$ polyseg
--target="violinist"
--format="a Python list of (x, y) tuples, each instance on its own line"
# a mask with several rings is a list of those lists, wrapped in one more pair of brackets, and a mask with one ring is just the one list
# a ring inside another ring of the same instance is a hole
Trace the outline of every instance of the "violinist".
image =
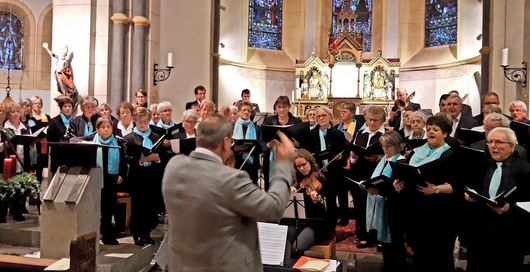
[(403, 123), (402, 116), (405, 111), (416, 111), (422, 108), (421, 107), (420, 104), (414, 103), (409, 101), (409, 97), (406, 88), (398, 88), (396, 93), (397, 95), (396, 105), (392, 107), (388, 122), (389, 126), (394, 128), (394, 131), (398, 131), (404, 128), (405, 124)]
[(330, 108), (323, 106), (317, 110), (317, 121), (318, 125), (310, 132), (312, 143), (310, 152), (316, 153), (326, 151), (326, 154), (316, 157), (320, 167), (324, 167), (329, 163), (328, 167), (322, 171), (328, 181), (326, 193), (329, 217), (336, 223), (339, 216), (342, 218), (340, 224), (345, 225), (348, 223), (348, 202), (346, 197), (339, 197), (340, 210), (338, 214), (337, 210), (336, 199), (340, 193), (346, 193), (346, 186), (344, 176), (344, 168), (346, 165), (347, 156), (343, 156), (339, 155), (346, 149), (346, 139), (343, 133), (335, 128), (331, 124), (332, 112)]
[(303, 191), (306, 217), (313, 219), (322, 219), (317, 221), (313, 220), (306, 223), (299, 229), (299, 233), (294, 235), (295, 228), (291, 227), (289, 231), (289, 236), (292, 243), (292, 252), (300, 256), (307, 249), (318, 241), (328, 238), (329, 234), (334, 232), (335, 223), (329, 220), (330, 218), (326, 216), (326, 212), (325, 205), (323, 201), (323, 195), (326, 189), (325, 178), (323, 174), (318, 171), (318, 166), (314, 157), (306, 149), (299, 149), (294, 156), (294, 164), (296, 171), (295, 179), (291, 188), (291, 192)]

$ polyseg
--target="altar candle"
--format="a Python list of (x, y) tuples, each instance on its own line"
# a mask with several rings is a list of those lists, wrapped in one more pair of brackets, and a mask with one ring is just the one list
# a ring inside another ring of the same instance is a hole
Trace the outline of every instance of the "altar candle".
[(333, 50), (336, 50), (338, 45), (337, 46), (337, 41), (335, 40), (333, 40), (332, 47)]
[(13, 176), (16, 172), (17, 160), (17, 156), (15, 155), (10, 155), (9, 157), (13, 162), (12, 166), (12, 170), (11, 175)]
[(169, 53), (168, 54), (168, 65), (166, 66), (170, 67), (173, 67), (173, 53), (171, 52)]
[(508, 66), (508, 53), (509, 49), (508, 48), (504, 48), (502, 51), (502, 61), (501, 66)]
[(10, 159), (6, 158), (4, 160), (3, 176), (3, 180), (5, 181), (9, 180), (12, 176), (12, 170), (13, 160), (9, 158)]

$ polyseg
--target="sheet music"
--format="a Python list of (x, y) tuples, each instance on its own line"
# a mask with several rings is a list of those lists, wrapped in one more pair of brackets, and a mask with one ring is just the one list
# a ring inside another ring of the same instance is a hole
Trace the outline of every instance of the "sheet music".
[(258, 222), (258, 228), (260, 251), (262, 262), (262, 264), (271, 265), (283, 265), (287, 238), (287, 234), (288, 226), (281, 225), (269, 223)]
[(523, 209), (527, 212), (530, 213), (530, 202), (517, 202), (516, 205)]
[[(303, 193), (297, 193), (295, 194), (291, 193), (291, 195), (289, 199), (288, 204), (284, 212), (283, 218), (295, 218), (295, 209), (297, 209), (298, 213), (298, 219), (306, 219), (304, 198)], [(296, 202), (298, 203), (294, 203), (294, 197), (296, 197)]]
[(171, 144), (171, 148), (173, 152), (177, 154), (180, 153), (180, 139), (172, 139), (170, 140)]

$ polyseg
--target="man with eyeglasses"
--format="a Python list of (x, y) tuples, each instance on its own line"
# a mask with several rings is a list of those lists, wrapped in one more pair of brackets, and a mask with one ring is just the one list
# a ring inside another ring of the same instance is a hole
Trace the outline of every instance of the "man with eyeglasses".
[[(489, 134), (494, 128), (501, 127), (509, 128), (510, 120), (505, 116), (501, 114), (497, 113), (491, 113), (486, 116), (483, 127), (485, 132), (485, 139), (474, 143), (469, 146), (479, 150), (484, 150), (487, 157), (489, 157), (489, 150), (487, 142), (487, 138)], [(527, 156), (526, 149), (520, 145), (516, 143), (514, 150), (514, 156), (523, 160), (526, 160)]]
[(316, 108), (312, 108), (307, 111), (307, 116), (308, 122), (310, 126), (310, 130), (314, 129), (317, 125), (317, 123), (318, 125), (316, 116), (317, 114), (317, 110)]
[(149, 107), (147, 101), (147, 92), (141, 89), (139, 89), (136, 93), (136, 98), (135, 96), (137, 106), (143, 107), (147, 109), (149, 109)]
[(526, 104), (522, 101), (512, 101), (509, 106), (509, 108), (510, 114), (513, 120), (525, 123), (530, 124), (530, 120), (526, 119), (527, 108)]
[[(481, 96), (483, 97), (482, 98), (481, 109), (483, 110), (485, 106), (490, 105), (494, 105), (499, 106), (500, 104), (499, 98), (497, 94), (494, 92), (488, 92)], [(484, 125), (484, 116), (482, 111), (481, 113), (473, 117), (474, 119), (478, 121), (480, 125)]]
[(517, 207), (514, 203), (530, 200), (528, 190), (528, 181), (530, 177), (530, 165), (512, 155), (516, 142), (516, 137), (514, 132), (508, 128), (496, 127), (488, 134), (488, 144), (491, 157), (482, 164), (471, 171), (466, 179), (467, 185), (479, 194), (489, 198), (495, 197), (503, 192), (507, 192), (516, 187), (515, 191), (506, 197), (506, 201), (497, 207), (480, 203), (470, 197), (465, 193), (464, 217), (467, 234), (468, 257), (467, 272), (490, 271), (523, 271), (524, 249), (526, 234), (528, 227), (528, 223), (525, 219), (524, 211)]

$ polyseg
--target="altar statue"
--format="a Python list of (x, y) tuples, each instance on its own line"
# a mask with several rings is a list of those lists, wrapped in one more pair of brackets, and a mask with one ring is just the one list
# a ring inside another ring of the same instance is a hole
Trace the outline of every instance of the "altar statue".
[(309, 86), (307, 81), (304, 77), (303, 82), (301, 85), (301, 100), (308, 100), (309, 98)]
[(58, 90), (61, 94), (61, 96), (71, 97), (75, 101), (78, 93), (76, 87), (74, 83), (74, 79), (73, 72), (71, 64), (73, 57), (73, 52), (68, 53), (68, 46), (65, 46), (62, 51), (62, 55), (60, 56), (57, 55), (50, 50), (47, 43), (43, 43), (42, 47), (43, 46), (47, 51), (50, 56), (56, 59), (55, 64), (56, 68), (54, 72), (54, 76), (57, 82)]
[(320, 91), (321, 83), (319, 78), (318, 71), (314, 70), (313, 69), (311, 77), (309, 81), (309, 98), (312, 99), (317, 99)]

